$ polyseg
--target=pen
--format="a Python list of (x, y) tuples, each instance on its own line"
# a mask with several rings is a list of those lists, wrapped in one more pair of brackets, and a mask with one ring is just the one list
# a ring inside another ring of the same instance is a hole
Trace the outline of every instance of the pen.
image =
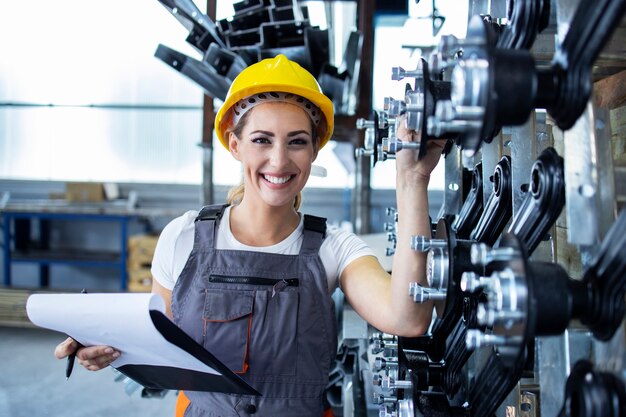
[[(68, 380), (71, 375), (73, 368), (76, 356), (78, 349), (83, 346), (80, 343), (76, 342), (77, 343), (77, 347), (75, 351), (68, 356), (66, 367), (66, 380)], [(86, 289), (82, 289), (81, 294), (86, 294), (87, 290)]]
[(72, 372), (75, 360), (77, 348), (74, 352), (69, 355), (68, 358), (66, 368), (66, 380), (68, 380)]

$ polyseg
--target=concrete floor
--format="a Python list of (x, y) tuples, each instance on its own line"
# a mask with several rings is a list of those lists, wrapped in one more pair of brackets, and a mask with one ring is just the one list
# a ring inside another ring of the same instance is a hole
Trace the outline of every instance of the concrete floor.
[(56, 360), (53, 355), (54, 347), (65, 338), (59, 333), (41, 329), (0, 327), (0, 417), (42, 417), (49, 416), (58, 417), (136, 417), (140, 416), (161, 417), (173, 417), (176, 392), (170, 392), (163, 398), (141, 398), (139, 391), (129, 396), (125, 392), (123, 382), (114, 382), (115, 374), (111, 369), (105, 369), (98, 372), (89, 372), (77, 364), (70, 379), (65, 378), (65, 360)]

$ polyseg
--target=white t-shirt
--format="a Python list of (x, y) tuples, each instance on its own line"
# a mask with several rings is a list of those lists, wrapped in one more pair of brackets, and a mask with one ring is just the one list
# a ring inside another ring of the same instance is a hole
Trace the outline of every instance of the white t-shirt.
[[(170, 222), (163, 230), (158, 240), (151, 269), (152, 275), (160, 285), (167, 289), (172, 290), (187, 261), (193, 247), (195, 230), (194, 221), (199, 211), (188, 211)], [(330, 294), (339, 284), (339, 277), (346, 266), (359, 257), (370, 255), (375, 256), (372, 250), (358, 237), (354, 234), (334, 227), (328, 227), (326, 236), (320, 248), (319, 254), (325, 270)], [(291, 255), (298, 254), (303, 241), (303, 215), (297, 228), (284, 240), (274, 245), (262, 247), (258, 247), (245, 245), (236, 240), (229, 226), (230, 207), (227, 207), (223, 214), (217, 234), (216, 249), (232, 249)]]

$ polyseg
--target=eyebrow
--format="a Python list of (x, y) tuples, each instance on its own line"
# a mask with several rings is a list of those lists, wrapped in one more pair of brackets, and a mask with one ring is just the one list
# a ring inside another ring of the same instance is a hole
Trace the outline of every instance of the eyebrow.
[[(288, 133), (287, 136), (290, 137), (296, 136), (304, 133), (305, 134), (311, 137), (311, 133), (305, 130), (296, 130), (298, 131), (293, 131)], [(252, 134), (258, 133), (273, 137), (276, 135), (272, 132), (263, 130), (256, 130), (249, 133)]]

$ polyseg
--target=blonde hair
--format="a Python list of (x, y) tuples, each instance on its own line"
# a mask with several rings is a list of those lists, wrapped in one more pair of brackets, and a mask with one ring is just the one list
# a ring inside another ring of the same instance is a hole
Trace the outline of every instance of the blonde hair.
[[(233, 187), (228, 191), (227, 198), (227, 203), (230, 205), (234, 205), (238, 204), (242, 201), (245, 191), (245, 187), (243, 183), (241, 183), (238, 185)], [(294, 207), (296, 210), (300, 209), (302, 202), (302, 194), (300, 191), (296, 196), (294, 200)]]
[[(242, 116), (236, 126), (230, 125), (224, 132), (224, 137), (228, 139), (231, 133), (232, 133), (236, 136), (238, 140), (250, 116), (254, 112), (253, 108)], [(227, 194), (227, 203), (230, 205), (235, 205), (240, 203), (244, 197), (245, 189), (246, 188), (243, 182), (238, 185), (231, 188)], [(321, 126), (315, 126), (311, 120), (311, 126), (312, 132), (317, 132), (318, 134), (314, 136), (312, 145), (316, 148), (318, 148), (320, 143), (319, 128)], [(294, 209), (299, 210), (302, 203), (302, 194), (300, 191), (294, 199)], [(322, 129), (326, 128), (325, 119), (322, 118)]]

